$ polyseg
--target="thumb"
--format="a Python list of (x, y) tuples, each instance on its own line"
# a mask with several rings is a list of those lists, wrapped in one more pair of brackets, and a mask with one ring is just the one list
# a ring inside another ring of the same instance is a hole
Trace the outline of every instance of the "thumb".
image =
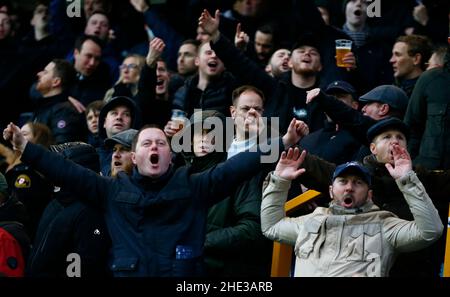
[(220, 11), (218, 8), (215, 12), (215, 19), (218, 19), (220, 16)]
[(15, 133), (20, 133), (20, 128), (14, 124), (15, 123), (10, 122), (9, 126), (12, 132)]
[(386, 163), (385, 166), (389, 173), (392, 175), (394, 170), (393, 166), (389, 163)]

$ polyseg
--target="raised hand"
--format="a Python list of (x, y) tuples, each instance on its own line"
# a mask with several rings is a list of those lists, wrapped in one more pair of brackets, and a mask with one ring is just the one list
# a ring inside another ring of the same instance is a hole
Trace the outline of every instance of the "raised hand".
[(146, 62), (149, 67), (153, 66), (161, 55), (165, 47), (165, 44), (163, 40), (159, 38), (155, 37), (150, 41), (149, 46), (149, 51), (146, 58)]
[(308, 125), (304, 122), (299, 120), (294, 119), (292, 119), (290, 123), (286, 133), (282, 138), (283, 143), (285, 147), (288, 147), (294, 145), (299, 141), (305, 136), (309, 134), (309, 129)]
[(306, 104), (307, 104), (311, 103), (314, 99), (315, 98), (320, 94), (320, 88), (317, 88), (313, 89), (309, 91), (307, 91), (307, 93)]
[(395, 179), (401, 178), (402, 177), (412, 170), (412, 163), (411, 158), (407, 150), (407, 149), (402, 147), (397, 144), (394, 144), (392, 149), (392, 153), (394, 161), (394, 165), (393, 167), (390, 163), (386, 163), (385, 165), (391, 176)]
[(206, 33), (210, 34), (211, 38), (211, 41), (216, 42), (219, 37), (220, 33), (218, 29), (219, 29), (220, 19), (220, 11), (218, 10), (215, 11), (215, 15), (214, 19), (206, 9), (204, 9), (199, 18), (199, 22), (198, 24)]
[(149, 9), (149, 5), (148, 5), (146, 0), (130, 0), (130, 4), (139, 12), (143, 13), (147, 10)]
[(423, 4), (418, 4), (420, 5), (415, 6), (413, 12), (413, 14), (414, 20), (421, 24), (422, 26), (426, 26), (429, 20), (429, 17), (427, 9)]
[(277, 164), (274, 174), (282, 178), (289, 180), (293, 180), (305, 172), (305, 168), (297, 169), (302, 164), (304, 160), (306, 155), (306, 151), (304, 149), (301, 154), (299, 148), (294, 149), (290, 148), (287, 153), (285, 152), (282, 153), (280, 159)]
[(4, 130), (3, 133), (3, 137), (6, 141), (10, 141), (13, 146), (13, 149), (18, 151), (23, 152), (28, 141), (25, 138), (22, 134), (20, 128), (11, 122)]
[(236, 29), (236, 33), (234, 42), (236, 47), (242, 51), (245, 51), (249, 42), (249, 36), (243, 31), (241, 31), (241, 23), (238, 23)]

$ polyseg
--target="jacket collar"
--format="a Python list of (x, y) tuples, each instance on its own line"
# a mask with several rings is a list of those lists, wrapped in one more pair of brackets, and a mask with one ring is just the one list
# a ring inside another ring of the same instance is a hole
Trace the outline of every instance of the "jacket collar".
[(171, 165), (170, 166), (166, 173), (165, 173), (161, 176), (156, 178), (152, 178), (145, 176), (141, 175), (138, 171), (136, 167), (133, 168), (132, 177), (133, 181), (136, 183), (146, 191), (147, 190), (159, 190), (163, 188), (168, 182), (172, 176), (174, 172), (174, 167), (175, 166)]
[(379, 210), (379, 208), (371, 201), (366, 202), (365, 204), (360, 207), (356, 208), (352, 208), (348, 209), (344, 207), (335, 204), (333, 200), (332, 202), (331, 200), (329, 208), (332, 214), (337, 215), (355, 215), (363, 213), (366, 213)]

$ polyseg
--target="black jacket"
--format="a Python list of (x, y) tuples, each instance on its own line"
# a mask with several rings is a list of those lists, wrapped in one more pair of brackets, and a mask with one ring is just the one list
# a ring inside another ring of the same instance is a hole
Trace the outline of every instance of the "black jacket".
[(439, 68), (424, 72), (420, 77), (413, 92), (406, 112), (404, 121), (410, 127), (411, 135), (408, 147), (415, 165), (419, 164), (430, 169), (450, 169), (450, 68), (450, 62), (447, 62), (448, 68)]
[(53, 184), (41, 174), (26, 164), (20, 163), (15, 166), (5, 174), (9, 187), (11, 190), (11, 195), (19, 200), (24, 206), (29, 216), (29, 221), (25, 222), (24, 224), (29, 235), (32, 240), (34, 239), (35, 235), (40, 219), (45, 208), (50, 201), (53, 190)]
[(81, 261), (80, 265), (81, 277), (89, 278), (106, 276), (108, 271), (107, 266), (107, 259), (110, 246), (110, 240), (103, 217), (103, 215), (90, 206), (71, 197), (72, 194), (61, 191), (55, 194), (57, 198), (50, 202), (42, 216), (28, 263), (27, 268), (27, 275), (34, 277), (67, 277), (67, 267), (71, 263), (67, 261), (67, 256), (72, 253), (77, 253), (80, 257)]
[(361, 145), (350, 133), (350, 132), (344, 129), (340, 129), (336, 130), (336, 123), (326, 121), (325, 127), (310, 134), (302, 138), (299, 144), (308, 151), (308, 153), (316, 155), (332, 163), (340, 164), (354, 160), (354, 158)]
[(45, 98), (41, 97), (36, 101), (37, 107), (34, 112), (33, 121), (42, 123), (48, 126), (52, 133), (55, 142), (56, 144), (75, 141), (85, 141), (87, 134), (85, 115), (79, 113), (68, 100), (67, 94), (61, 92), (61, 94)]
[(210, 82), (204, 91), (202, 93), (197, 87), (199, 79), (198, 74), (186, 80), (185, 84), (175, 93), (173, 105), (173, 109), (180, 109), (186, 111), (189, 118), (193, 114), (194, 109), (211, 110), (216, 110), (227, 116), (231, 115), (230, 114), (229, 108), (232, 104), (231, 95), (233, 90), (238, 86), (234, 76), (227, 72), (223, 72), (221, 76), (216, 78)]
[(72, 86), (69, 91), (69, 95), (80, 101), (86, 107), (90, 102), (104, 98), (106, 92), (111, 85), (111, 78), (109, 68), (105, 63), (100, 63), (97, 69), (93, 74), (88, 77), (85, 77), (79, 73), (76, 82)]

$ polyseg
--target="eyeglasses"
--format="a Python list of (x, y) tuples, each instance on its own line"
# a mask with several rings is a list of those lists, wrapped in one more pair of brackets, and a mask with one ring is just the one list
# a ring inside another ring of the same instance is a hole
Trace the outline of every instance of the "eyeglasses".
[(138, 69), (138, 65), (133, 63), (129, 64), (123, 64), (119, 66), (120, 70), (124, 70), (126, 69), (130, 70), (134, 69)]

